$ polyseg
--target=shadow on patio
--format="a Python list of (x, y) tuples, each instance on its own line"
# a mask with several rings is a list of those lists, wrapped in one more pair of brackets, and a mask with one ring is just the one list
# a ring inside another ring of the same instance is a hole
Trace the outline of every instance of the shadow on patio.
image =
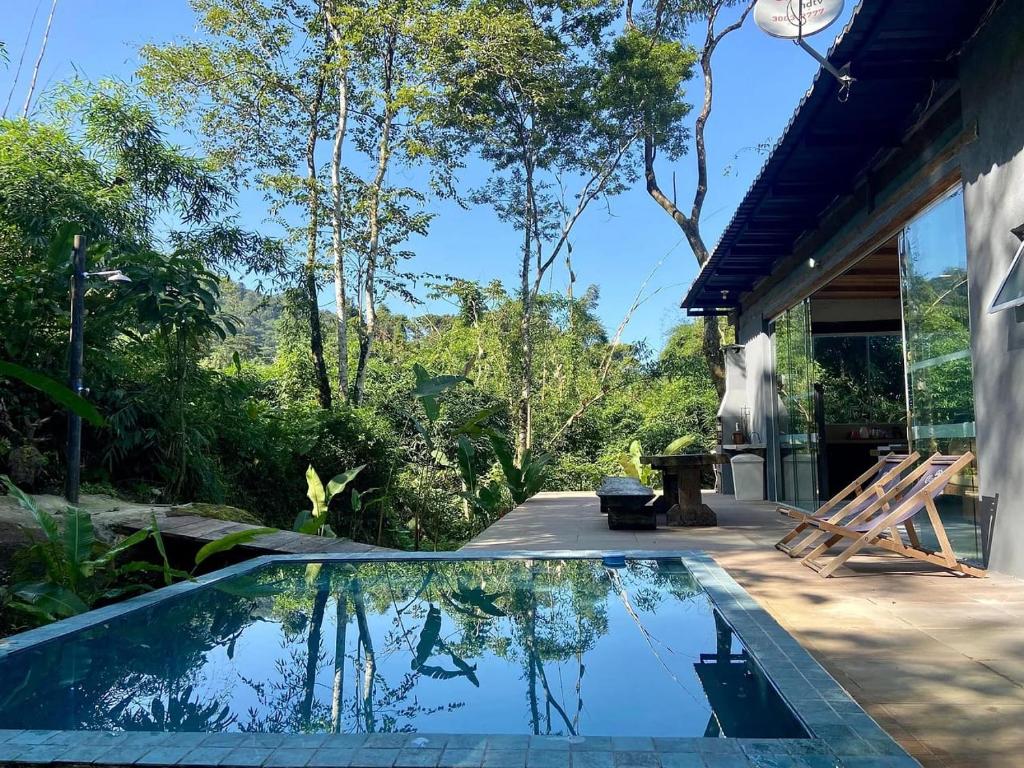
[(654, 531), (609, 531), (593, 493), (543, 493), (517, 508), (466, 545), (465, 549), (600, 550), (706, 550), (786, 628), (798, 638), (869, 713), (925, 766), (1015, 767), (1024, 763), (1024, 584), (998, 575), (983, 579), (966, 578), (880, 552), (855, 557), (831, 579), (824, 579), (772, 547), (789, 527), (767, 502), (737, 502), (731, 497), (707, 493), (704, 500), (718, 513), (718, 528), (659, 528)]

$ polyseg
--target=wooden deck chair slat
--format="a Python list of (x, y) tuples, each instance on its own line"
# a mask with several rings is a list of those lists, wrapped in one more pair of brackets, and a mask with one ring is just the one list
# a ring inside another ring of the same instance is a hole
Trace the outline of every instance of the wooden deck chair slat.
[[(813, 530), (807, 532), (810, 527), (809, 518), (826, 519), (834, 523), (853, 514), (866, 503), (866, 495), (883, 496), (887, 487), (918, 460), (920, 454), (913, 452), (907, 456), (891, 454), (882, 458), (813, 513), (809, 513), (780, 506), (777, 510), (797, 520), (797, 525), (775, 544), (776, 548), (792, 557), (796, 557), (822, 538), (822, 533)], [(852, 493), (856, 493), (848, 504), (837, 509), (837, 505)], [(791, 544), (802, 535), (801, 540)]]
[[(840, 525), (818, 520), (815, 525), (831, 536), (804, 558), (803, 563), (825, 577), (829, 577), (855, 554), (867, 546), (875, 546), (897, 554), (942, 566), (952, 571), (974, 576), (984, 576), (984, 570), (958, 561), (934, 501), (956, 476), (974, 461), (973, 453), (968, 452), (954, 460), (937, 454), (924, 463), (925, 472), (915, 471), (916, 479), (912, 487), (900, 482), (906, 492), (890, 511), (854, 523), (850, 521)], [(907, 534), (912, 544), (906, 544), (898, 530), (900, 525), (906, 526), (920, 511), (926, 511), (940, 545), (939, 553), (920, 547), (916, 532)], [(824, 564), (816, 561), (823, 553), (843, 539), (850, 542), (843, 551)], [(917, 482), (926, 477), (927, 469), (942, 467), (923, 483)]]

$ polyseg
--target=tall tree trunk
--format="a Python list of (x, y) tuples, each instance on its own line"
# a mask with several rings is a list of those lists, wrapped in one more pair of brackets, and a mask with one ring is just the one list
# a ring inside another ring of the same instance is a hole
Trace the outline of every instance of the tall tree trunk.
[(39, 53), (34, 65), (25, 101), (23, 108), (22, 117), (27, 117), (36, 86), (38, 76), (48, 43), (49, 34), (57, 5), (57, 0), (53, 0), (51, 6), (43, 36)]
[(367, 620), (365, 602), (361, 585), (357, 578), (352, 581), (353, 604), (359, 633), (359, 640), (364, 652), (365, 660), (362, 700), (362, 715), (367, 733), (373, 733), (376, 729), (375, 715), (373, 708), (373, 697), (376, 666), (375, 661), (375, 654)]
[(311, 719), (320, 649), (322, 628), (328, 599), (328, 587), (325, 579), (319, 584), (314, 600), (307, 643), (307, 652), (304, 679), (303, 699), (301, 703), (300, 716), (304, 725), (308, 727)]
[(319, 134), (319, 121), (326, 80), (321, 75), (317, 85), (317, 90), (309, 111), (310, 125), (306, 144), (308, 226), (307, 241), (307, 256), (305, 268), (305, 287), (309, 314), (311, 351), (313, 356), (319, 403), (323, 409), (331, 409), (332, 395), (324, 357), (322, 329), (319, 312), (318, 290), (316, 277), (319, 235), (319, 220), (320, 204), (315, 152)]
[(367, 255), (365, 272), (363, 278), (363, 316), (354, 395), (353, 400), (358, 405), (363, 401), (368, 366), (376, 331), (376, 273), (378, 266), (380, 239), (380, 213), (381, 193), (391, 157), (391, 135), (395, 118), (392, 89), (393, 85), (393, 71), (397, 30), (393, 29), (389, 38), (383, 64), (383, 93), (384, 107), (375, 174), (369, 190)]
[(334, 673), (332, 691), (332, 732), (341, 733), (343, 724), (341, 710), (343, 703), (343, 695), (344, 685), (343, 680), (348, 617), (347, 606), (347, 594), (343, 591), (336, 596), (336, 627), (334, 665)]
[(519, 396), (517, 406), (517, 433), (516, 448), (517, 462), (521, 463), (524, 455), (532, 444), (531, 401), (533, 394), (532, 364), (533, 360), (532, 329), (532, 318), (534, 306), (534, 296), (530, 279), (533, 254), (534, 209), (533, 166), (529, 158), (524, 158), (525, 186), (524, 215), (524, 238), (520, 277), (521, 281), (520, 290), (521, 309), (520, 326)]
[(337, 327), (337, 361), (338, 395), (342, 402), (349, 401), (348, 350), (348, 335), (347, 330), (348, 314), (347, 291), (344, 264), (342, 238), (343, 222), (341, 172), (342, 151), (346, 132), (347, 120), (348, 79), (346, 72), (340, 71), (338, 81), (338, 111), (331, 165), (332, 189), (332, 222), (334, 274)]
[[(706, 35), (699, 60), (704, 86), (704, 102), (695, 122), (694, 135), (697, 182), (689, 215), (683, 212), (661, 190), (657, 180), (655, 168), (656, 148), (650, 135), (645, 137), (644, 152), (644, 167), (647, 192), (677, 224), (683, 232), (699, 265), (703, 268), (710, 255), (700, 231), (700, 220), (708, 188), (707, 152), (705, 132), (713, 108), (714, 82), (712, 59), (716, 48), (726, 36), (740, 29), (755, 5), (755, 0), (746, 0), (738, 19), (717, 33), (715, 28), (718, 14), (726, 5), (725, 0), (717, 0), (709, 4), (705, 12)], [(716, 317), (706, 317), (704, 327), (702, 351), (719, 398), (725, 394), (725, 370), (719, 322)], [(661, 19), (659, 15), (654, 34), (660, 34)]]

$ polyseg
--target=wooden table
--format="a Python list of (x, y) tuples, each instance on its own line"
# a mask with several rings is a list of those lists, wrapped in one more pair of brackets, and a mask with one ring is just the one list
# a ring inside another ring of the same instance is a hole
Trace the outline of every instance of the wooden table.
[(702, 502), (701, 493), (701, 477), (703, 468), (728, 463), (728, 457), (721, 454), (680, 454), (644, 456), (640, 460), (663, 473), (663, 495), (659, 501), (666, 515), (668, 524), (675, 526), (717, 526), (717, 518), (713, 510)]

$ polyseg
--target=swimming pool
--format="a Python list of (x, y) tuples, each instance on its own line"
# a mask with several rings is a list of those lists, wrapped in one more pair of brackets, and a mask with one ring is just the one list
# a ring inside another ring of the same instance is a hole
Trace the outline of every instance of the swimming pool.
[(797, 760), (832, 759), (837, 749), (899, 761), (905, 756), (838, 686), (708, 558), (695, 554), (507, 553), (480, 558), (457, 554), (376, 554), (322, 558), (266, 557), (0, 643), (0, 759), (44, 757), (68, 761), (81, 754), (163, 764), (277, 764), (287, 758), (304, 764), (469, 766), (532, 768), (541, 752), (565, 755), (540, 768), (567, 768), (569, 760), (579, 768), (614, 768), (619, 752), (669, 768), (671, 754), (694, 756), (703, 767), (729, 756), (744, 760), (772, 754)]

